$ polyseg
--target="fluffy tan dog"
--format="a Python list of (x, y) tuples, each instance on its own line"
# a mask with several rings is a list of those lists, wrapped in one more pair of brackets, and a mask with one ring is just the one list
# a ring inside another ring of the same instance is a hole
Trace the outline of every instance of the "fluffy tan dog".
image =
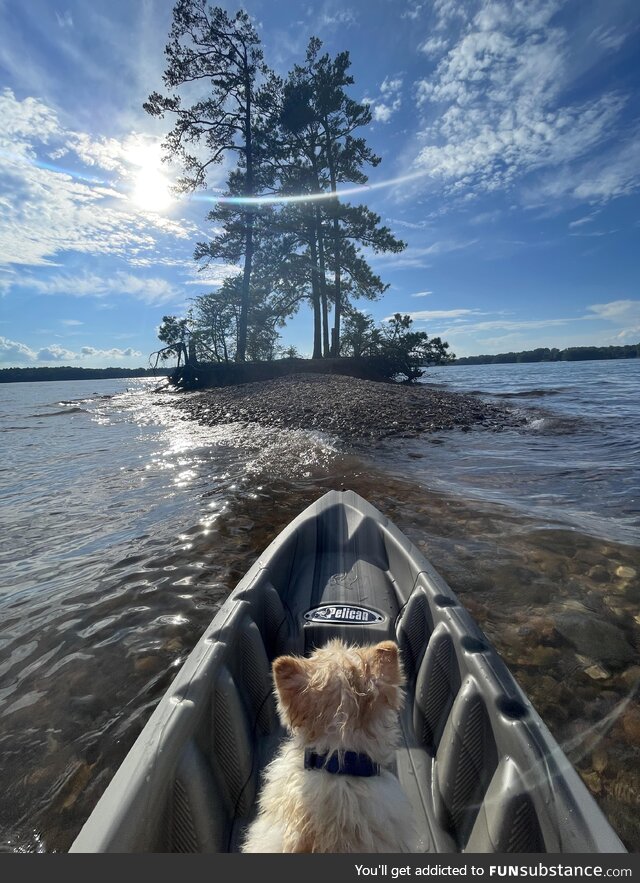
[(291, 733), (267, 769), (257, 817), (248, 830), (243, 847), (244, 852), (324, 853), (361, 852), (410, 852), (418, 848), (411, 808), (397, 778), (384, 767), (391, 762), (398, 731), (398, 713), (402, 700), (403, 677), (397, 645), (390, 640), (371, 646), (349, 646), (336, 638), (307, 658), (284, 656), (275, 659), (273, 667), (280, 717)]

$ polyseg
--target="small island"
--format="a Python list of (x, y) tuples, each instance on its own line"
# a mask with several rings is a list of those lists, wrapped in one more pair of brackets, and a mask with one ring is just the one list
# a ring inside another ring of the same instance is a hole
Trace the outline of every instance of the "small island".
[(524, 419), (507, 408), (483, 401), (474, 396), (448, 392), (421, 384), (411, 385), (376, 381), (338, 374), (305, 373), (287, 375), (272, 379), (205, 389), (174, 397), (173, 402), (186, 419), (212, 426), (223, 424), (256, 422), (266, 427), (311, 430), (326, 433), (347, 442), (374, 441), (387, 437), (413, 438), (420, 434), (452, 429), (468, 430), (474, 427), (497, 431), (522, 425)]

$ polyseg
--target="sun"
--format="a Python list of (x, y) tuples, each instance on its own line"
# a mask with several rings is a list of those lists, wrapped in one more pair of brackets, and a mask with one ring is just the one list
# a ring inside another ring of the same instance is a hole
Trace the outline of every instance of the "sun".
[(141, 210), (157, 213), (161, 213), (167, 210), (173, 201), (168, 180), (157, 168), (140, 168), (136, 176), (132, 196), (133, 201)]
[(172, 204), (174, 200), (170, 187), (170, 182), (162, 171), (161, 150), (159, 143), (150, 142), (139, 136), (133, 137), (125, 152), (125, 158), (132, 168), (132, 188), (130, 192), (130, 198), (135, 205), (143, 211), (158, 213), (165, 212)]

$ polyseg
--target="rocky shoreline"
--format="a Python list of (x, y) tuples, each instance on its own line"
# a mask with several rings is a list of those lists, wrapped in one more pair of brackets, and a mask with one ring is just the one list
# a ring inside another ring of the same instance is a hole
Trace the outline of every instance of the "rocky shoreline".
[(374, 440), (391, 436), (414, 437), (420, 434), (452, 429), (467, 431), (476, 426), (495, 431), (524, 425), (524, 417), (505, 407), (484, 401), (472, 395), (448, 392), (422, 384), (412, 386), (360, 379), (336, 374), (296, 374), (276, 379), (201, 390), (196, 392), (175, 394), (174, 404), (189, 418), (210, 426), (233, 422), (256, 422), (267, 427), (314, 430), (328, 433), (345, 441)]

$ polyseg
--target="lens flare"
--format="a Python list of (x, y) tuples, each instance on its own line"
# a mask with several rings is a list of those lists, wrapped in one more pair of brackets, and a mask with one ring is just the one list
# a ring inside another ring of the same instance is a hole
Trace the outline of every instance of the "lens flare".
[(334, 193), (325, 191), (317, 194), (282, 195), (277, 194), (252, 197), (234, 197), (216, 196), (209, 194), (193, 194), (191, 200), (226, 204), (249, 205), (261, 205), (301, 203), (320, 201), (326, 201), (347, 196), (357, 195), (401, 184), (424, 177), (429, 173), (425, 169), (383, 181), (341, 189)]

